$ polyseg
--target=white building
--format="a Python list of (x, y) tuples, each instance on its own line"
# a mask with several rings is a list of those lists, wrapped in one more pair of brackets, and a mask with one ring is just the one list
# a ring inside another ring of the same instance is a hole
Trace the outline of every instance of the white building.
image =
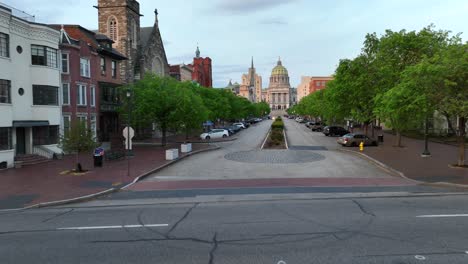
[(50, 158), (54, 153), (60, 151), (57, 147), (59, 136), (59, 127), (61, 119), (61, 107), (59, 101), (59, 94), (60, 80), (58, 48), (60, 33), (44, 25), (32, 22), (13, 16), (10, 9), (0, 6), (0, 168), (13, 167), (15, 158), (20, 158), (26, 154), (36, 154)]

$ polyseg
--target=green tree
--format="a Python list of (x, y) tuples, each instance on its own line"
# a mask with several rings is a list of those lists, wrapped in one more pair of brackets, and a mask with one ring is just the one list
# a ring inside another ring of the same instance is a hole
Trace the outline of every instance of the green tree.
[(66, 153), (75, 154), (75, 163), (76, 165), (75, 172), (83, 172), (82, 166), (79, 160), (79, 154), (92, 151), (97, 145), (95, 139), (91, 130), (86, 127), (86, 123), (77, 120), (73, 122), (71, 126), (69, 131), (60, 139), (60, 146)]
[[(147, 73), (143, 79), (133, 84), (129, 87), (133, 92), (133, 110), (132, 112), (137, 124), (144, 126), (148, 126), (155, 123), (162, 133), (162, 145), (166, 145), (167, 141), (167, 132), (169, 128), (173, 128), (177, 126), (177, 121), (174, 117), (176, 114), (178, 102), (175, 91), (177, 88), (178, 83), (175, 79), (166, 77), (164, 79), (152, 74)], [(125, 115), (125, 107), (123, 107), (121, 112)]]
[(186, 140), (188, 139), (190, 132), (194, 129), (198, 129), (202, 127), (202, 123), (207, 120), (208, 116), (208, 111), (204, 104), (202, 98), (192, 89), (196, 86), (191, 82), (183, 82), (179, 83), (175, 90), (173, 95), (177, 100), (176, 110), (174, 112), (171, 117), (175, 120), (176, 128), (180, 131), (185, 133)]

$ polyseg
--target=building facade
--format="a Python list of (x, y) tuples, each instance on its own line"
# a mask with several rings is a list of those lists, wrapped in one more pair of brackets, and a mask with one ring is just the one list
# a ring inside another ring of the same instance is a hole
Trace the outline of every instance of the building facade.
[(193, 68), (191, 66), (183, 64), (180, 64), (176, 65), (171, 65), (170, 68), (170, 76), (178, 80), (179, 81), (192, 81)]
[(249, 69), (247, 74), (243, 74), (242, 77), (242, 81), (240, 87), (241, 92), (241, 96), (242, 96), (248, 99), (249, 101), (254, 102), (260, 102), (263, 100), (262, 95), (262, 77), (256, 73), (256, 70), (254, 66), (253, 58), (252, 57), (251, 66)]
[(301, 79), (301, 83), (298, 85), (297, 90), (297, 101), (299, 102), (301, 99), (309, 94), (310, 94), (310, 86), (311, 78), (313, 77), (307, 76), (302, 76)]
[(281, 58), (279, 59), (276, 66), (273, 69), (270, 78), (270, 83), (267, 91), (266, 100), (269, 104), (272, 111), (276, 111), (283, 112), (290, 107), (290, 91), (291, 89), (289, 76), (288, 71), (282, 64)]
[(101, 34), (97, 34), (78, 25), (50, 25), (54, 28), (60, 29), (61, 73), (62, 133), (67, 133), (75, 121), (84, 122), (94, 135), (97, 141), (109, 141), (111, 135), (117, 132), (119, 128), (117, 108), (119, 104), (119, 99), (117, 95), (117, 87), (123, 84), (119, 73), (120, 62), (126, 58), (112, 47), (113, 41)]
[(309, 94), (321, 90), (325, 89), (327, 83), (333, 80), (333, 77), (311, 77), (310, 83), (309, 86)]
[(154, 11), (155, 15), (155, 21), (153, 27), (141, 27), (140, 24), (140, 6), (137, 0), (98, 0), (98, 5), (99, 29), (99, 33), (104, 34), (115, 42), (115, 48), (128, 59), (121, 66), (121, 79), (126, 83), (130, 83), (141, 78), (147, 72), (151, 72), (160, 76), (169, 76), (170, 71), (164, 47), (159, 28), (158, 15), (157, 9)]
[(297, 100), (298, 102), (303, 98), (308, 95), (315, 92), (326, 88), (326, 84), (334, 78), (329, 76), (320, 77), (306, 76), (302, 76), (301, 81), (301, 82), (297, 88)]
[(210, 57), (201, 58), (200, 53), (199, 47), (197, 47), (196, 53), (192, 64), (188, 65), (192, 68), (192, 80), (198, 83), (202, 86), (212, 88), (212, 61)]
[(59, 66), (59, 42), (60, 32), (45, 25), (31, 22), (13, 16), (11, 10), (0, 6), (0, 134), (0, 168), (13, 167), (15, 159), (25, 154), (54, 153), (61, 153), (57, 146), (59, 139), (59, 129), (61, 117), (61, 108), (59, 100), (60, 73)]

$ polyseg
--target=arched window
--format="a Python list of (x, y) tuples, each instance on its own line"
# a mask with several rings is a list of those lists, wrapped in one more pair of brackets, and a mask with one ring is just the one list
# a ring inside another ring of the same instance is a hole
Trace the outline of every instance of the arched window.
[(115, 17), (111, 17), (109, 20), (108, 28), (109, 36), (114, 42), (117, 42), (118, 37), (118, 26), (117, 21)]
[(130, 20), (130, 35), (129, 33), (132, 48), (137, 48), (137, 26), (134, 18), (132, 17)]

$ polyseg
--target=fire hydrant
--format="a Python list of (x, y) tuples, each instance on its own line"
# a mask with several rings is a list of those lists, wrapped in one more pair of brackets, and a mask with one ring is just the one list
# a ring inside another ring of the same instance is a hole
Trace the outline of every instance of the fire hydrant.
[(359, 148), (361, 152), (364, 150), (364, 142), (362, 142), (359, 144)]

